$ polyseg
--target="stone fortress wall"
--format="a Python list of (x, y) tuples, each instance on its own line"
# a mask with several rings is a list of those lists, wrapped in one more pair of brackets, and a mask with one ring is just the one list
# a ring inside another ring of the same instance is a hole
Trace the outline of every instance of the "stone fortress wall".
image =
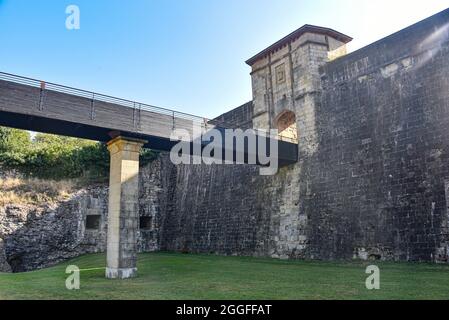
[[(276, 127), (276, 118), (285, 111), (292, 111), (296, 116), (299, 145), (299, 163), (280, 170), (276, 177), (261, 177), (251, 166), (199, 166), (179, 167), (172, 170), (169, 206), (164, 213), (161, 249), (268, 256), (286, 258), (337, 259), (366, 258), (411, 261), (447, 261), (448, 216), (446, 194), (448, 174), (449, 120), (449, 9), (441, 13), (346, 56), (344, 43), (327, 35), (307, 33), (253, 63), (253, 127), (258, 128)], [(243, 114), (239, 108), (226, 116), (230, 118)]]

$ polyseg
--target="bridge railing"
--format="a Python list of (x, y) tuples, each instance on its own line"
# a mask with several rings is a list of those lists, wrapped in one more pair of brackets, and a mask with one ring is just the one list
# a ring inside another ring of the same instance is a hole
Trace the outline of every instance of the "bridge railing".
[[(169, 116), (173, 119), (173, 128), (176, 129), (176, 120), (185, 120), (192, 121), (192, 123), (200, 126), (206, 130), (216, 127), (224, 129), (236, 129), (236, 124), (226, 122), (197, 116), (190, 114), (152, 105), (115, 97), (90, 91), (44, 81), (12, 74), (3, 72), (0, 72), (0, 80), (2, 80), (15, 83), (39, 88), (44, 91), (46, 90), (68, 94), (89, 99), (93, 102), (98, 101), (109, 103), (126, 107), (133, 109), (135, 111), (147, 111)], [(285, 137), (277, 136), (272, 136), (272, 137), (280, 140), (294, 143)], [(261, 130), (256, 130), (262, 133), (266, 135), (265, 131)]]

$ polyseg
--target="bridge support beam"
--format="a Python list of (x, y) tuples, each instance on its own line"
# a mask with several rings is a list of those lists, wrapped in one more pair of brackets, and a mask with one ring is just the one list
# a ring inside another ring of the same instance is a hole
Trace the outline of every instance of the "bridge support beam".
[(112, 279), (125, 279), (137, 276), (137, 234), (139, 222), (138, 191), (139, 157), (140, 151), (145, 141), (122, 137), (118, 137), (108, 142), (108, 149), (110, 153), (110, 178), (109, 199), (108, 222), (107, 247), (107, 260), (106, 277)]

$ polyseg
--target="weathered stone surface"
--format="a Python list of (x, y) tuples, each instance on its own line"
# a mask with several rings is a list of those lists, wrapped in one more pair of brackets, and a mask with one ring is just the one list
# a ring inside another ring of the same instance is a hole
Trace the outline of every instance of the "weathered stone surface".
[(3, 239), (0, 239), (0, 272), (10, 272), (12, 271), (11, 267), (7, 261), (5, 253), (4, 243)]
[[(297, 164), (281, 169), (274, 177), (259, 176), (259, 167), (244, 165), (212, 165), (172, 166), (166, 153), (140, 172), (140, 189), (139, 206), (140, 216), (146, 217), (145, 228), (137, 234), (139, 251), (166, 250), (234, 255), (267, 256), (279, 258), (390, 260), (449, 262), (449, 248), (449, 27), (449, 10), (446, 11), (356, 52), (328, 62), (344, 52), (335, 41), (327, 48), (322, 37), (306, 36), (316, 41), (294, 43), (273, 55), (272, 61), (279, 60), (268, 69), (269, 58), (256, 62), (257, 72), (253, 73), (253, 101), (218, 118), (239, 128), (266, 128), (275, 125), (276, 116), (286, 110), (294, 112), (297, 120), (300, 160)], [(42, 267), (85, 252), (104, 251), (107, 215), (107, 187), (82, 191), (73, 199), (55, 208), (10, 207), (0, 208), (0, 237), (3, 241), (4, 256), (3, 260), (0, 240), (0, 268), (18, 271)], [(100, 214), (102, 221), (98, 230), (84, 230), (86, 214)], [(277, 79), (276, 71), (284, 63), (285, 79)]]
[(305, 200), (309, 217), (310, 256), (320, 258), (349, 258), (361, 248), (374, 258), (413, 261), (437, 261), (436, 253), (446, 232), (440, 227), (447, 214), (444, 182), (448, 175), (449, 75), (449, 10), (363, 49), (327, 64), (321, 69), (322, 89), (321, 103), (316, 106), (317, 127), (319, 146), (317, 153), (306, 162), (305, 170), (308, 174), (313, 195)]
[[(161, 246), (166, 249), (199, 252), (213, 252), (229, 254), (261, 254), (280, 258), (301, 257), (316, 259), (375, 259), (413, 261), (447, 261), (448, 244), (447, 225), (448, 217), (445, 184), (448, 178), (449, 76), (449, 9), (441, 13), (363, 49), (331, 62), (326, 62), (329, 55), (325, 46), (315, 43), (300, 47), (290, 55), (287, 47), (253, 65), (253, 126), (265, 128), (272, 126), (277, 114), (287, 109), (296, 112), (299, 133), (300, 163), (284, 169), (275, 177), (259, 177), (253, 167), (245, 166), (207, 167), (179, 167), (171, 173), (170, 204), (165, 211)], [(286, 80), (276, 84), (275, 68), (284, 63), (286, 70)], [(243, 113), (239, 107), (234, 115), (226, 114), (227, 118), (234, 119)]]
[(89, 207), (96, 201), (105, 197), (105, 188), (97, 188), (79, 192), (72, 199), (57, 206), (38, 207), (34, 206), (8, 206), (0, 208), (0, 237), (3, 241), (4, 253), (7, 263), (14, 272), (27, 271), (52, 265), (60, 261), (77, 256), (81, 254), (102, 251), (104, 247), (104, 234), (100, 232), (91, 233), (84, 228), (85, 215)]

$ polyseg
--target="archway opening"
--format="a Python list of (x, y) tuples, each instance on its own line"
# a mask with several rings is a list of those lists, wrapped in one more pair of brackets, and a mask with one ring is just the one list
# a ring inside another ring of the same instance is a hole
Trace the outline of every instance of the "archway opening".
[(291, 111), (285, 111), (279, 116), (277, 121), (276, 126), (278, 130), (278, 133), (280, 140), (286, 141), (294, 143), (298, 143), (298, 135), (296, 117), (295, 113)]

